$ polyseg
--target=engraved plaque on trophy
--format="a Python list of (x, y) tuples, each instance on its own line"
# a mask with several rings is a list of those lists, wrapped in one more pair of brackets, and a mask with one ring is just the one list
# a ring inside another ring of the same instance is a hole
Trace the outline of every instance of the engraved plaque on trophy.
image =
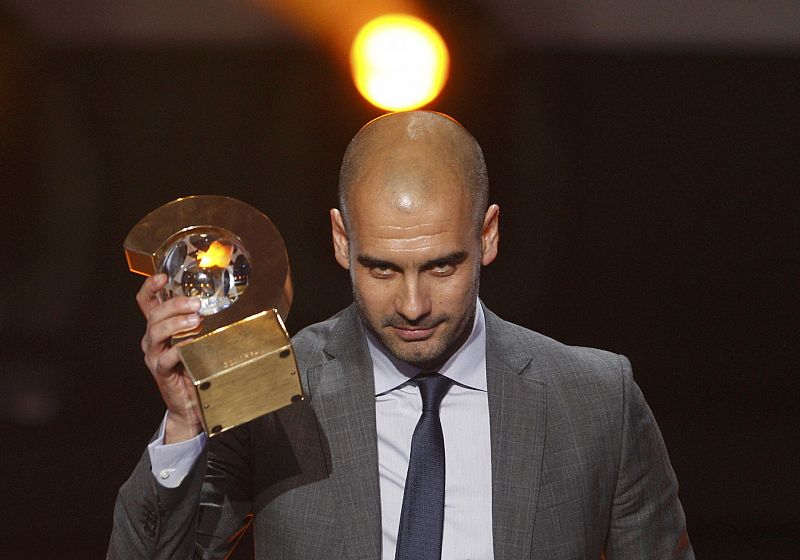
[(173, 337), (186, 371), (194, 384), (198, 407), (206, 433), (212, 436), (302, 399), (302, 387), (293, 349), (283, 322), (291, 306), (292, 290), (288, 259), (282, 238), (270, 220), (253, 207), (230, 197), (201, 195), (177, 199), (150, 212), (129, 233), (123, 244), (130, 271), (147, 276), (163, 273), (169, 278), (159, 297), (190, 296), (199, 298), (204, 321), (196, 329), (179, 333)]

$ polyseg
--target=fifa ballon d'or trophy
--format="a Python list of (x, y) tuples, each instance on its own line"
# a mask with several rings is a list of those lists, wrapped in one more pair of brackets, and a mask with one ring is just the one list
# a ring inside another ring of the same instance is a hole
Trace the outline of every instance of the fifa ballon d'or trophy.
[(168, 280), (159, 296), (162, 301), (177, 296), (198, 297), (201, 303), (199, 314), (205, 317), (199, 327), (172, 336), (186, 371), (194, 385), (197, 405), (207, 435), (212, 436), (302, 399), (302, 387), (294, 352), (283, 322), (291, 305), (292, 287), (286, 250), (280, 234), (267, 216), (241, 201), (228, 197), (203, 195), (177, 199), (150, 212), (130, 231), (123, 244), (130, 271), (147, 276), (164, 272)]

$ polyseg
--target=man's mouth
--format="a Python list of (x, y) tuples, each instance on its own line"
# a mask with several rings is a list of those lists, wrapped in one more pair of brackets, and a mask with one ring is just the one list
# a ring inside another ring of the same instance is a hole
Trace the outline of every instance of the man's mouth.
[(425, 340), (431, 336), (435, 330), (436, 326), (426, 328), (406, 326), (393, 326), (391, 327), (397, 336), (402, 339), (409, 342)]

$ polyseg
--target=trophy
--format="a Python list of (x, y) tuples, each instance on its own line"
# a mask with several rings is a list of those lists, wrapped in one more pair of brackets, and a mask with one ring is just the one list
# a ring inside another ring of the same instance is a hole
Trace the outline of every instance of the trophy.
[(162, 301), (175, 296), (190, 296), (199, 298), (204, 319), (199, 327), (172, 336), (186, 371), (194, 385), (198, 407), (206, 434), (212, 436), (302, 399), (301, 381), (293, 349), (283, 322), (291, 306), (292, 290), (288, 259), (282, 238), (269, 218), (251, 206), (233, 198), (203, 195), (177, 199), (152, 211), (134, 226), (123, 243), (129, 270), (147, 276), (163, 272), (169, 279), (159, 295)]

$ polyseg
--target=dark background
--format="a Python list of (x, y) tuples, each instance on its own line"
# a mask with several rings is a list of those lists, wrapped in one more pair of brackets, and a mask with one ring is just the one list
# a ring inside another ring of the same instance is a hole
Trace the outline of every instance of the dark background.
[[(489, 168), (492, 201), (501, 206), (501, 253), (484, 274), (480, 293), (488, 306), (503, 317), (572, 344), (602, 347), (626, 354), (661, 427), (675, 469), (695, 551), (700, 558), (798, 558), (798, 422), (797, 341), (798, 185), (800, 177), (800, 51), (790, 48), (668, 47), (550, 43), (522, 45), (509, 40), (490, 12), (473, 3), (430, 2), (428, 14), (448, 41), (454, 61), (445, 92), (429, 107), (457, 117), (481, 141)], [(348, 276), (332, 259), (327, 210), (334, 205), (338, 165), (347, 142), (363, 123), (379, 114), (354, 92), (346, 67), (318, 42), (111, 43), (48, 41), (12, 9), (0, 9), (0, 171), (4, 294), (0, 302), (0, 418), (3, 557), (104, 557), (116, 491), (132, 469), (164, 412), (138, 348), (144, 325), (133, 300), (141, 279), (126, 270), (121, 243), (131, 227), (150, 210), (181, 195), (222, 194), (239, 198), (268, 213), (286, 240), (296, 291), (289, 332), (326, 317), (350, 302)]]

